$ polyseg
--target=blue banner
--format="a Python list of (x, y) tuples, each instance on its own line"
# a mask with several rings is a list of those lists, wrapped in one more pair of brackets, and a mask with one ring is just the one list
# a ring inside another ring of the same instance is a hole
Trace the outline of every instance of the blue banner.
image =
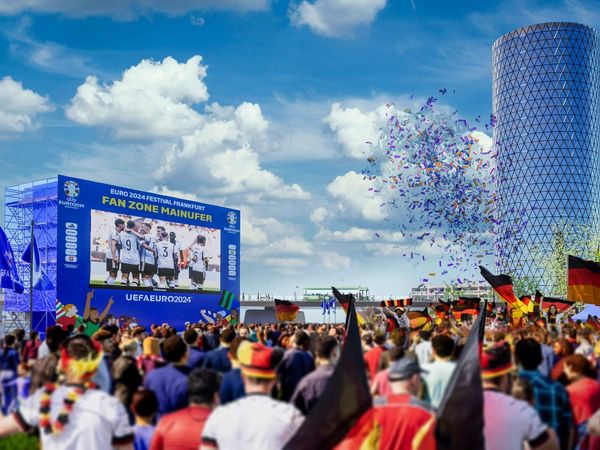
[[(60, 175), (58, 179), (58, 213), (57, 298), (61, 307), (59, 323), (95, 328), (92, 324), (104, 318), (130, 321), (147, 325), (167, 322), (181, 329), (185, 322), (202, 320), (207, 316), (226, 319), (234, 309), (239, 314), (240, 270), (240, 214), (237, 210), (74, 178)], [(232, 308), (228, 311), (219, 305), (222, 290), (233, 294)], [(89, 291), (94, 291), (90, 301), (85, 299)]]
[(22, 282), (19, 277), (14, 258), (13, 250), (3, 229), (0, 227), (0, 287), (14, 292), (20, 295), (25, 290)]

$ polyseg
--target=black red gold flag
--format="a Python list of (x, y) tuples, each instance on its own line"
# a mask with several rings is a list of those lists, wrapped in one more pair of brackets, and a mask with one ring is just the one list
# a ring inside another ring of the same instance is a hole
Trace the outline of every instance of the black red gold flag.
[(511, 309), (519, 309), (524, 315), (528, 312), (527, 308), (516, 296), (513, 289), (512, 277), (503, 274), (499, 275), (494, 275), (481, 265), (480, 268), (481, 274), (484, 278), (492, 287), (498, 296), (508, 304)]
[(568, 282), (567, 297), (570, 301), (577, 302), (581, 302), (591, 304), (600, 305), (600, 264), (593, 261), (589, 261), (570, 255), (568, 256)]
[(388, 307), (392, 308), (397, 307), (405, 307), (413, 305), (412, 298), (406, 298), (404, 299), (396, 299), (382, 300), (380, 304), (381, 307)]
[(283, 322), (287, 321), (291, 322), (295, 321), (299, 310), (300, 310), (299, 306), (290, 301), (284, 300), (275, 299), (275, 307), (276, 317), (278, 321)]

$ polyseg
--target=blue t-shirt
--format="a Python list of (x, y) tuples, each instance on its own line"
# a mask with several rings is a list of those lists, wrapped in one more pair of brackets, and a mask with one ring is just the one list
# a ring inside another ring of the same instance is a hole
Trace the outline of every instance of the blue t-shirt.
[(152, 437), (156, 426), (148, 425), (134, 425), (134, 450), (149, 450), (150, 448)]
[(286, 401), (290, 400), (298, 384), (303, 377), (314, 370), (314, 360), (312, 356), (309, 352), (297, 348), (293, 348), (286, 351), (282, 360), (278, 368), (278, 373), (281, 386), (281, 400)]
[(228, 356), (229, 350), (230, 349), (221, 347), (217, 349), (209, 351), (206, 355), (204, 362), (204, 367), (210, 369), (223, 373), (231, 370), (231, 363)]
[(188, 366), (176, 366), (172, 364), (168, 364), (167, 366), (161, 367), (154, 370), (147, 375), (144, 381), (144, 387), (153, 391), (157, 398), (159, 406), (158, 415), (159, 417), (165, 414), (184, 408), (188, 405), (188, 376), (191, 370)]
[(231, 402), (245, 396), (245, 389), (241, 375), (241, 371), (239, 368), (235, 368), (224, 374), (221, 382), (220, 391), (220, 401), (221, 405)]
[(206, 353), (202, 351), (195, 347), (189, 347), (188, 359), (187, 364), (192, 370), (203, 366), (204, 361), (206, 357)]
[(4, 350), (0, 349), (0, 370), (10, 371), (14, 373), (14, 377), (18, 376), (17, 375), (17, 370), (19, 363), (19, 355), (17, 351), (13, 348), (9, 348), (5, 354)]

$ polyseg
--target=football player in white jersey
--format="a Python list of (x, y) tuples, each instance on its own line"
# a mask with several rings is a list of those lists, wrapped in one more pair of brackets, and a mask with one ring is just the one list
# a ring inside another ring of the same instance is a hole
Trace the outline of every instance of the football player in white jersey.
[(120, 233), (119, 237), (120, 251), (119, 259), (121, 263), (120, 269), (122, 274), (121, 283), (124, 286), (128, 284), (129, 274), (132, 274), (131, 286), (139, 286), (140, 258), (140, 250), (141, 248), (139, 236), (135, 230), (137, 224), (133, 221), (129, 220), (127, 223), (127, 229)]
[(169, 239), (169, 235), (166, 231), (162, 231), (161, 240), (156, 243), (157, 255), (157, 262), (159, 281), (158, 288), (165, 288), (172, 286), (175, 270), (174, 246)]
[(194, 289), (201, 290), (203, 289), (206, 276), (206, 271), (208, 267), (208, 258), (206, 250), (206, 236), (198, 235), (195, 240), (188, 248), (190, 259), (189, 272), (193, 290)]
[(183, 262), (183, 253), (180, 242), (176, 240), (176, 233), (172, 231), (169, 234), (169, 239), (172, 244), (173, 242), (174, 248), (175, 270), (173, 285), (169, 287), (179, 287), (179, 280), (180, 266)]
[(106, 269), (108, 273), (108, 277), (105, 282), (109, 285), (114, 285), (118, 274), (119, 249), (118, 244), (119, 235), (125, 227), (125, 223), (123, 219), (117, 218), (114, 223), (116, 229), (110, 233), (107, 239), (106, 264)]
[(142, 283), (144, 287), (153, 287), (152, 278), (157, 272), (156, 257), (157, 252), (156, 245), (156, 241), (151, 234), (151, 230), (152, 224), (149, 222), (144, 222), (140, 229), (141, 233), (144, 237), (142, 245), (141, 263)]

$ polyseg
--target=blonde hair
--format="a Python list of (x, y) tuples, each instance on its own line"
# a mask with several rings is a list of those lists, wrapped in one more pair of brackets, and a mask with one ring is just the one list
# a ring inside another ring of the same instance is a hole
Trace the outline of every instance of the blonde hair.
[(145, 338), (143, 342), (143, 356), (160, 356), (160, 348), (158, 339), (150, 336)]
[(118, 347), (122, 350), (121, 351), (133, 354), (137, 351), (138, 347), (138, 343), (135, 339), (127, 338), (128, 339), (123, 339)]

